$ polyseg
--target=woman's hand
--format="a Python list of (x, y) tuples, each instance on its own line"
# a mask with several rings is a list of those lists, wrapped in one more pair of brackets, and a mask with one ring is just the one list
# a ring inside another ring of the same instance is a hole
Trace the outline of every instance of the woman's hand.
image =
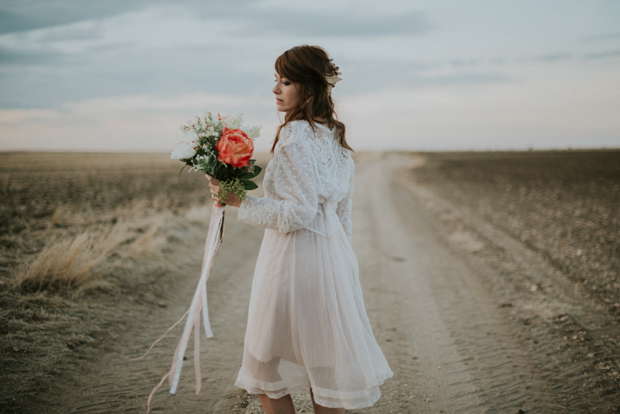
[(216, 200), (216, 206), (221, 207), (225, 205), (231, 205), (237, 207), (241, 207), (241, 201), (235, 193), (229, 192), (226, 199), (220, 199), (214, 195), (220, 191), (220, 181), (206, 173), (206, 177), (209, 181), (209, 186), (211, 194), (212, 199)]

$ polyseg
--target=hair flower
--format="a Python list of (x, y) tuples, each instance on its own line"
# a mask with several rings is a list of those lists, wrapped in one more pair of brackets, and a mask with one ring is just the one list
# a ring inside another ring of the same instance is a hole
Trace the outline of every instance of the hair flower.
[(340, 67), (334, 67), (334, 71), (332, 73), (326, 74), (325, 73), (325, 78), (328, 84), (328, 93), (331, 93), (332, 88), (336, 85), (336, 83), (342, 80), (339, 76), (342, 73), (338, 71)]

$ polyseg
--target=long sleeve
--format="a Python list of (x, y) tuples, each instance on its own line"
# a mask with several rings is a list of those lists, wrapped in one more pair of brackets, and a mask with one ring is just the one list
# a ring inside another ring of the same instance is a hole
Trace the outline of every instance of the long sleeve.
[(350, 176), (347, 193), (344, 199), (339, 202), (337, 206), (336, 212), (344, 229), (345, 233), (350, 241), (352, 240), (352, 222), (351, 218), (352, 204), (352, 199), (354, 188), (354, 166), (353, 161), (351, 161), (352, 165), (350, 173)]
[(252, 226), (275, 229), (282, 233), (288, 233), (306, 227), (317, 214), (318, 206), (317, 181), (313, 155), (306, 141), (311, 137), (290, 134), (284, 137), (275, 152), (273, 162), (276, 170), (272, 171), (276, 198), (259, 198), (247, 195), (245, 200), (241, 203), (238, 216), (239, 221)]

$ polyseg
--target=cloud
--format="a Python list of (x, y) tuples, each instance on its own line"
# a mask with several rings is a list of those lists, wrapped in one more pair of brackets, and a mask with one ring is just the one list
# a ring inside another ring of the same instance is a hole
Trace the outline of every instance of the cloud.
[(148, 49), (124, 45), (116, 45), (109, 49), (102, 47), (75, 54), (65, 54), (53, 51), (37, 52), (28, 52), (24, 50), (0, 48), (0, 65), (3, 75), (0, 79), (0, 107), (59, 107), (65, 101), (80, 101), (91, 98), (127, 95), (157, 94), (167, 96), (200, 92), (254, 97), (271, 95), (272, 81), (272, 63), (245, 65), (250, 50), (243, 48), (236, 50), (209, 46)]
[(12, 48), (5, 47), (0, 45), (0, 65), (5, 66), (8, 64), (38, 64), (56, 62), (61, 59), (62, 55), (56, 52), (48, 50), (42, 51), (36, 51)]
[(173, 3), (166, 0), (115, 0), (95, 1), (73, 0), (45, 0), (41, 1), (17, 1), (0, 3), (0, 34), (28, 31), (58, 26), (62, 26), (84, 21), (98, 21), (128, 13), (143, 10), (150, 7), (167, 7), (190, 10), (203, 20), (212, 20), (226, 18), (234, 19), (243, 16), (252, 18), (252, 11), (261, 2), (254, 0), (233, 0), (221, 1), (213, 0), (209, 1), (199, 0), (178, 0)]
[(313, 12), (301, 12), (294, 10), (265, 10), (258, 13), (253, 13), (248, 25), (243, 29), (242, 33), (284, 34), (288, 35), (307, 36), (311, 35), (325, 37), (335, 36), (356, 37), (371, 37), (393, 35), (417, 35), (425, 33), (431, 30), (433, 26), (429, 23), (425, 12), (416, 11), (393, 15), (365, 15), (358, 13), (351, 13), (344, 18), (343, 14), (326, 12), (321, 13)]
[(511, 81), (507, 75), (501, 73), (487, 72), (472, 72), (468, 73), (438, 76), (431, 76), (419, 79), (419, 86), (443, 86), (454, 85), (477, 84), (498, 83)]
[(587, 42), (593, 42), (619, 39), (620, 37), (620, 32), (615, 32), (613, 33), (609, 33), (592, 36), (589, 36), (582, 39), (582, 41)]
[(100, 39), (102, 38), (102, 28), (99, 24), (88, 22), (85, 23), (78, 23), (77, 25), (73, 25), (57, 27), (52, 28), (46, 31), (45, 35), (40, 37), (38, 41), (42, 43), (57, 42), (75, 40), (83, 41), (87, 40)]
[[(266, 135), (257, 142), (257, 148), (262, 151), (268, 150), (278, 122), (273, 102), (249, 97), (240, 97), (221, 94), (194, 93), (170, 96), (147, 95), (118, 96), (67, 102), (58, 109), (0, 109), (0, 147), (4, 150), (66, 150), (71, 149), (90, 150), (121, 149), (131, 151), (168, 151), (182, 136), (179, 127), (195, 116), (203, 115), (205, 110), (227, 114), (245, 113), (245, 122), (252, 125), (261, 124), (265, 127)], [(41, 142), (41, 131), (45, 131), (45, 140)]]
[(557, 52), (536, 57), (533, 59), (534, 61), (545, 62), (555, 62), (568, 60), (572, 58), (572, 54), (565, 52)]
[(599, 59), (614, 58), (620, 56), (620, 48), (619, 50), (615, 50), (597, 53), (593, 53), (584, 55), (584, 58), (588, 59), (592, 59), (596, 60)]
[[(8, 25), (6, 31), (22, 31), (0, 35), (0, 87), (4, 93), (0, 95), (0, 107), (58, 107), (62, 102), (124, 94), (134, 95), (154, 92), (162, 94), (190, 93), (197, 90), (240, 95), (269, 94), (273, 62), (279, 53), (297, 43), (287, 44), (294, 38), (312, 39), (318, 36), (326, 37), (326, 44), (355, 43), (354, 49), (362, 50), (366, 39), (375, 38), (375, 44), (380, 43), (382, 37), (418, 34), (431, 30), (425, 12), (413, 11), (392, 14), (374, 13), (349, 3), (350, 11), (342, 7), (320, 14), (315, 11), (306, 12), (301, 5), (243, 0), (220, 2), (184, 1), (172, 3), (161, 1), (120, 2), (116, 1), (94, 3), (70, 0), (45, 2), (17, 2), (0, 6), (0, 15), (14, 17), (13, 26)], [(371, 84), (367, 79), (358, 84), (358, 92)]]
[[(604, 20), (593, 20), (576, 32), (569, 18), (576, 8), (567, 7), (551, 34), (545, 19), (531, 20), (531, 9), (516, 4), (512, 13), (488, 0), (484, 13), (456, 3), (394, 0), (382, 3), (358, 0), (297, 2), (286, 0), (109, 0), (96, 2), (80, 0), (0, 0), (0, 109), (1, 139), (26, 138), (35, 145), (128, 149), (157, 141), (164, 150), (185, 118), (206, 109), (235, 112), (241, 110), (274, 128), (278, 122), (272, 103), (273, 62), (280, 53), (297, 44), (320, 44), (330, 52), (342, 70), (344, 80), (334, 91), (335, 100), (341, 99), (353, 136), (366, 136), (371, 147), (388, 123), (397, 149), (414, 116), (420, 129), (417, 147), (445, 138), (446, 146), (463, 133), (473, 142), (486, 134), (491, 139), (510, 130), (515, 143), (530, 136), (567, 136), (582, 125), (582, 137), (607, 122), (610, 137), (620, 129), (606, 118), (617, 119), (618, 101), (609, 91), (618, 89), (618, 28)], [(574, 108), (554, 115), (557, 124), (549, 125), (547, 112), (572, 99)], [(572, 92), (527, 111), (543, 95), (556, 96), (566, 90)], [(38, 132), (43, 126), (54, 133), (45, 142)], [(574, 41), (596, 33), (588, 43)], [(366, 112), (356, 104), (362, 102), (369, 106)], [(575, 86), (588, 85), (576, 93)]]
[(44, 1), (23, 1), (0, 4), (0, 34), (32, 30), (69, 24), (86, 20), (100, 19), (139, 9), (148, 4), (148, 0), (134, 0), (130, 1), (122, 0), (88, 1), (78, 0), (48, 0)]
[(344, 96), (338, 103), (340, 119), (347, 125), (348, 142), (357, 150), (457, 150), (525, 149), (529, 146), (537, 148), (595, 147), (599, 146), (618, 147), (620, 143), (620, 119), (616, 116), (618, 105), (616, 89), (607, 87), (618, 83), (613, 74), (594, 79), (588, 72), (576, 77), (568, 74), (546, 72), (543, 67), (535, 76), (520, 82), (484, 83), (473, 88), (466, 85), (451, 87), (431, 87), (420, 89), (383, 90), (365, 94)]
[(461, 65), (455, 65), (453, 61), (445, 62), (430, 62), (416, 61), (410, 62), (393, 59), (345, 59), (340, 65), (344, 81), (337, 87), (348, 93), (357, 94), (388, 89), (402, 90), (406, 88), (413, 89), (419, 89), (442, 86), (506, 82), (510, 81), (509, 77), (495, 67), (481, 62), (465, 62)]
[(63, 105), (63, 110), (68, 111), (77, 115), (84, 114), (125, 113), (129, 112), (142, 113), (162, 113), (192, 111), (198, 108), (211, 108), (222, 111), (229, 111), (238, 108), (258, 108), (265, 107), (272, 108), (272, 101), (259, 100), (249, 97), (242, 97), (220, 94), (209, 94), (197, 92), (197, 93), (173, 96), (143, 95), (132, 95), (90, 99), (74, 102), (69, 102)]

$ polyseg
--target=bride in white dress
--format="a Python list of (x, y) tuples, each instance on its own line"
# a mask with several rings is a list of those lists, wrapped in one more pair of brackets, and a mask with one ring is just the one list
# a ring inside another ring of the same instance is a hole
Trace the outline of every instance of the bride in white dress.
[(393, 374), (374, 337), (364, 306), (357, 261), (350, 243), (352, 235), (351, 211), (354, 179), (354, 163), (350, 155), (351, 149), (345, 141), (345, 126), (337, 120), (330, 90), (338, 79), (338, 69), (323, 49), (313, 46), (299, 46), (285, 52), (276, 60), (276, 84), (273, 90), (278, 111), (285, 112), (285, 120), (278, 130), (272, 151), (273, 157), (266, 169), (263, 183), (265, 197), (259, 198), (248, 195), (242, 202), (233, 194), (227, 199), (218, 200), (214, 195), (220, 190), (219, 181), (209, 176), (212, 197), (225, 204), (239, 207), (238, 220), (249, 225), (266, 228), (254, 274), (242, 366), (235, 385), (259, 396), (267, 414), (294, 414), (295, 410), (290, 394), (293, 390), (310, 389), (315, 413), (342, 414), (343, 408), (354, 409), (372, 406), (380, 397), (379, 385)]

